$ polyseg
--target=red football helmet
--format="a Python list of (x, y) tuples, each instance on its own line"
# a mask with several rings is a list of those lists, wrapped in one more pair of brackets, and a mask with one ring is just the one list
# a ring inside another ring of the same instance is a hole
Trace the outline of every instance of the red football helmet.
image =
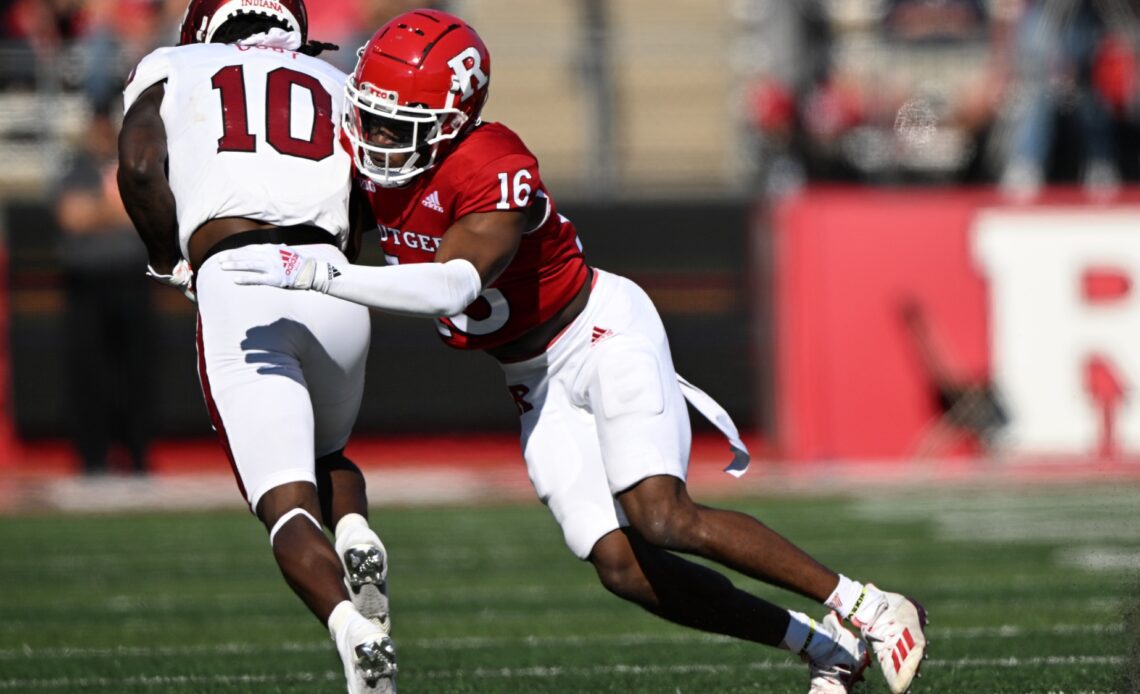
[(395, 17), (377, 31), (359, 53), (358, 65), (347, 81), (343, 129), (353, 148), (354, 159), (358, 169), (382, 187), (398, 187), (436, 164), (459, 137), (477, 124), (488, 95), (490, 75), (490, 54), (478, 34), (462, 18), (437, 10), (415, 10)]
[(179, 45), (199, 43), (209, 43), (214, 34), (228, 19), (241, 14), (258, 14), (283, 20), (292, 30), (300, 32), (302, 45), (307, 41), (308, 24), (306, 8), (303, 0), (190, 0), (181, 23)]

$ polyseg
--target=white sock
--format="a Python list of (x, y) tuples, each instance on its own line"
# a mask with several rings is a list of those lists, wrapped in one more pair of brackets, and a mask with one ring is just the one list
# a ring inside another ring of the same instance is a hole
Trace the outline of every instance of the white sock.
[(359, 528), (368, 528), (368, 523), (366, 518), (360, 514), (354, 513), (350, 513), (345, 515), (337, 522), (334, 533), (338, 538), (345, 534), (350, 533)]
[(872, 623), (887, 606), (886, 595), (871, 583), (864, 585), (863, 591), (849, 618), (855, 624), (861, 627)]
[(337, 644), (339, 648), (347, 633), (349, 624), (353, 615), (357, 612), (350, 601), (346, 600), (338, 603), (330, 614), (327, 624), (331, 637)]
[(375, 544), (383, 549), (383, 544), (376, 533), (370, 527), (367, 520), (361, 514), (351, 513), (341, 518), (337, 523), (334, 534), (335, 538), (334, 544), (338, 554), (342, 555), (349, 546), (360, 544)]
[(825, 601), (824, 605), (833, 609), (844, 619), (848, 619), (863, 593), (864, 587), (862, 583), (852, 580), (841, 574), (836, 587)]
[(886, 603), (884, 593), (871, 583), (864, 584), (850, 579), (840, 574), (838, 585), (825, 602), (825, 604), (838, 612), (842, 618), (849, 620), (860, 626), (868, 624), (873, 621)]
[(790, 619), (786, 634), (779, 646), (794, 653), (799, 653), (802, 649), (807, 640), (808, 635), (814, 629), (811, 625), (812, 619), (801, 613), (789, 610)]
[(780, 646), (796, 654), (805, 656), (811, 660), (816, 660), (830, 652), (833, 648), (834, 640), (831, 634), (821, 631), (820, 623), (805, 614), (789, 610), (790, 620), (787, 631)]

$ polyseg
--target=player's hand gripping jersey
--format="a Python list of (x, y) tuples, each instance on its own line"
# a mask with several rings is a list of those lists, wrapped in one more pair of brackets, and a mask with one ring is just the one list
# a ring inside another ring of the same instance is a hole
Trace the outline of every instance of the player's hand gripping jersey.
[(558, 213), (541, 180), (537, 160), (514, 132), (499, 123), (485, 123), (475, 128), (439, 164), (416, 177), (407, 187), (379, 189), (368, 178), (358, 175), (358, 185), (367, 192), (380, 230), (381, 245), (390, 264), (432, 262), (442, 236), (457, 219), (472, 213), (527, 209), (532, 204), (543, 210), (538, 225), (524, 234), (515, 256), (504, 272), (460, 315), (438, 319), (438, 328), (448, 345), (463, 349), (486, 349), (508, 343), (551, 318), (575, 296), (589, 275), (574, 225)]
[(338, 145), (344, 75), (325, 61), (285, 49), (231, 44), (196, 44), (155, 50), (137, 65), (124, 92), (127, 110), (148, 87), (165, 82), (161, 112), (169, 147), (169, 183), (177, 202), (179, 240), (184, 257), (189, 257), (187, 245), (191, 234), (206, 220), (224, 217), (244, 217), (283, 226), (305, 224), (318, 226), (344, 239), (348, 229), (348, 199), (351, 186), (349, 155)]

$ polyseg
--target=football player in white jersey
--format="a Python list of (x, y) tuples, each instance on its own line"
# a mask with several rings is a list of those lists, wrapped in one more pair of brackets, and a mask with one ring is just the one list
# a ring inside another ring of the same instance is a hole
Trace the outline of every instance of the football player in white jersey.
[[(308, 42), (304, 0), (190, 0), (182, 25), (179, 46), (155, 50), (134, 68), (125, 91), (126, 112), (119, 142), (119, 188), (126, 207), (149, 252), (149, 275), (196, 297), (198, 312), (197, 346), (200, 382), (213, 424), (250, 508), (267, 527), (272, 552), (289, 586), (330, 632), (344, 664), (349, 693), (395, 690), (395, 649), (388, 635), (387, 560), (381, 540), (368, 525), (364, 478), (343, 454), (362, 396), (370, 322), (367, 308), (317, 294), (237, 287), (232, 276), (220, 270), (217, 253), (249, 244), (290, 243), (330, 262), (346, 263), (358, 250), (360, 228), (350, 225), (350, 158), (338, 142), (344, 74), (312, 55), (331, 46)], [(326, 537), (322, 523), (335, 533), (334, 543)]]
[[(748, 456), (729, 417), (711, 398), (676, 375), (662, 321), (647, 294), (629, 280), (588, 265), (573, 222), (559, 213), (534, 155), (508, 126), (479, 119), (491, 79), (491, 56), (477, 32), (459, 17), (436, 10), (414, 10), (390, 20), (362, 49), (358, 65), (346, 84), (345, 135), (353, 149), (359, 184), (368, 194), (388, 266), (344, 266), (281, 246), (251, 246), (230, 252), (221, 266), (249, 284), (311, 290), (384, 310), (436, 318), (441, 337), (454, 348), (483, 350), (499, 361), (520, 416), (523, 454), (534, 489), (556, 518), (570, 551), (592, 564), (607, 590), (675, 623), (792, 650), (808, 661), (811, 693), (847, 692), (860, 680), (872, 649), (892, 693), (908, 690), (925, 653), (924, 610), (917, 602), (835, 573), (759, 521), (739, 512), (702, 506), (691, 499), (685, 482), (691, 440), (686, 401), (724, 431), (743, 464)], [(722, 574), (679, 555), (694, 555), (821, 602), (835, 611), (818, 622), (738, 589)], [(840, 623), (842, 617), (859, 628), (870, 650)]]

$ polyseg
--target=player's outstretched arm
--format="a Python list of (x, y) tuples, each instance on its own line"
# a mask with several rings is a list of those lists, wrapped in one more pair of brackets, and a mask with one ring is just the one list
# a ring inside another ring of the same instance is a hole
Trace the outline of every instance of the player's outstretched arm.
[(291, 247), (283, 245), (264, 244), (248, 246), (228, 252), (222, 256), (221, 269), (233, 273), (236, 284), (269, 286), (287, 289), (319, 291), (346, 300), (392, 313), (431, 317), (455, 315), (460, 312), (477, 297), (482, 288), (478, 274), (470, 262), (458, 259), (444, 263), (429, 263), (375, 267), (331, 263), (304, 255)]
[(178, 237), (175, 199), (166, 177), (167, 147), (165, 127), (160, 114), (160, 109), (164, 94), (164, 85), (160, 83), (147, 89), (132, 105), (125, 115), (119, 138), (119, 165), (117, 178), (120, 194), (128, 214), (147, 249), (151, 266), (157, 273), (170, 274), (181, 259)]
[(377, 267), (338, 265), (306, 256), (287, 246), (273, 245), (248, 246), (228, 252), (221, 263), (221, 269), (237, 274), (235, 281), (240, 284), (275, 286), (288, 289), (310, 289), (392, 313), (432, 317), (456, 315), (465, 309), (507, 266), (514, 257), (526, 221), (522, 212), (495, 212), (468, 215), (457, 221), (444, 235), (435, 262)]

